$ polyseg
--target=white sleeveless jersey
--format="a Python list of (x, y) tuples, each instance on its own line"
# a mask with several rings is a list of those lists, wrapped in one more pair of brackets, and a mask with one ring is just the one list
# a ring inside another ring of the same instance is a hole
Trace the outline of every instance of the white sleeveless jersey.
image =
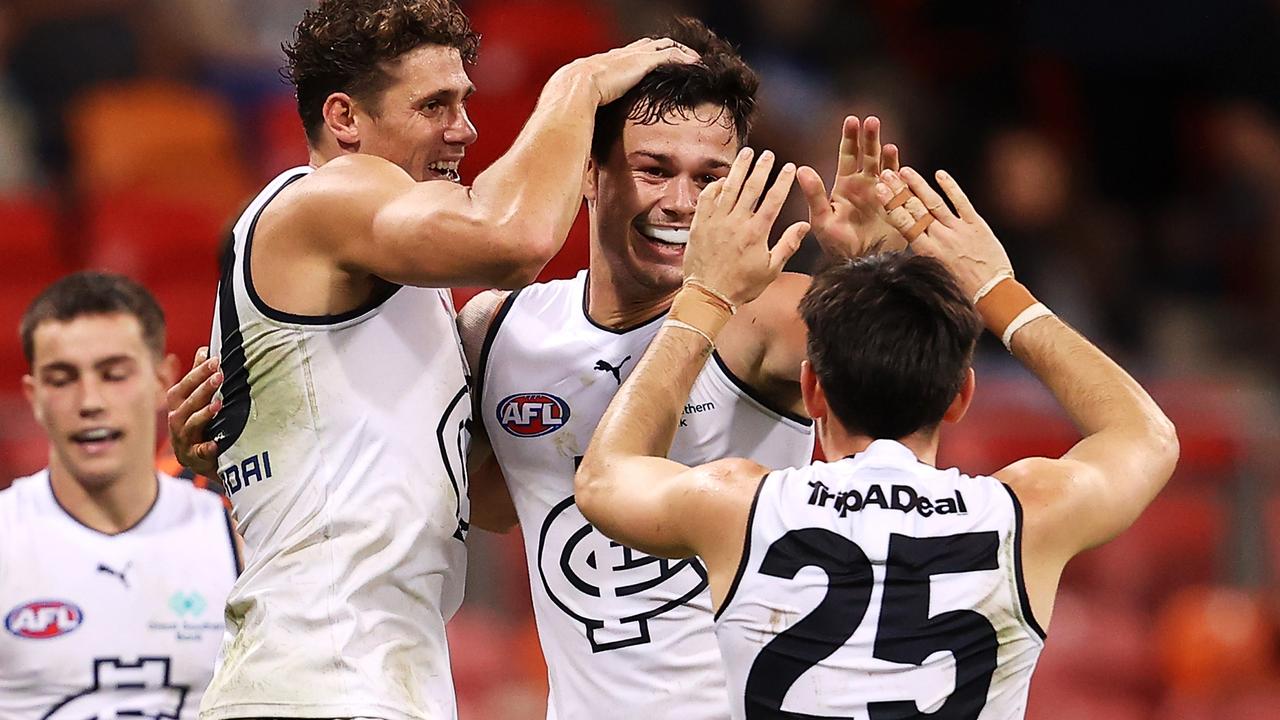
[(256, 293), (250, 270), (254, 226), (264, 207), (288, 184), (306, 177), (310, 168), (296, 168), (279, 176), (251, 203), (235, 226), (233, 251), (219, 286), (211, 349), (222, 357), (224, 407), (207, 432), (221, 447), (219, 476), (231, 499), (246, 545), (247, 567), (229, 597), (227, 637), (201, 714), (204, 718), (369, 716), (392, 719), (452, 719), (456, 714), (444, 626), (462, 601), (468, 509), (464, 468), (471, 404), (452, 302), (447, 290), (389, 286), (365, 306), (337, 316), (301, 317), (270, 308)]
[[(623, 333), (594, 325), (585, 314), (586, 271), (575, 278), (531, 286), (510, 296), (491, 327), (482, 354), (481, 412), (498, 460), (506, 478), (524, 534), (538, 633), (549, 670), (549, 718), (633, 720), (728, 718), (728, 705), (723, 668), (715, 642), (706, 571), (696, 559), (674, 560), (654, 558), (608, 540), (586, 521), (573, 502), (573, 472), (608, 404), (659, 330), (659, 317)], [(807, 419), (783, 417), (751, 397), (715, 357), (699, 375), (685, 407), (670, 457), (690, 466), (732, 456), (746, 456), (773, 467), (806, 464), (812, 456), (813, 436)]]
[(763, 479), (752, 507), (741, 566), (717, 618), (716, 632), (727, 666), (734, 718), (825, 717), (884, 719), (1001, 720), (1024, 717), (1030, 679), (1045, 637), (1033, 618), (1022, 581), (1019, 546), (1021, 511), (1014, 493), (992, 477), (972, 477), (922, 464), (908, 448), (894, 441), (877, 440), (865, 451), (836, 462), (773, 472)]
[(85, 527), (64, 510), (54, 497), (46, 470), (18, 480), (0, 494), (0, 613), (4, 614), (4, 631), (0, 633), (0, 718), (7, 720), (96, 720), (128, 716), (145, 720), (195, 720), (224, 632), (223, 605), (237, 573), (238, 560), (227, 514), (218, 495), (161, 474), (156, 502), (137, 525), (113, 536)]

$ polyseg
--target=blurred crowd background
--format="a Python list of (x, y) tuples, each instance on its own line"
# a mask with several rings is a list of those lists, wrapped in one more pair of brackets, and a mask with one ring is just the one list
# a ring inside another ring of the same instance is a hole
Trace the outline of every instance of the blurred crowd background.
[[(1129, 533), (1069, 567), (1032, 692), (1031, 719), (1280, 718), (1280, 185), (1280, 3), (1275, 0), (997, 0), (980, 3), (926, 0), (472, 0), (462, 2), (483, 37), (470, 113), (481, 134), (461, 170), (466, 181), (502, 153), (523, 124), (545, 79), (565, 61), (650, 34), (674, 14), (695, 14), (737, 45), (763, 77), (761, 112), (751, 143), (832, 175), (842, 117), (877, 114), (907, 163), (926, 171), (944, 166), (961, 180), (1007, 247), (1020, 276), (1043, 300), (1146, 381), (1179, 427), (1184, 458), (1170, 486)], [(170, 348), (186, 359), (209, 338), (219, 243), (239, 207), (278, 171), (307, 160), (290, 88), (280, 79), (281, 45), (309, 3), (305, 0), (4, 0), (0, 8), (0, 328), (0, 484), (44, 466), (46, 447), (19, 391), (26, 368), (16, 333), (18, 317), (39, 290), (64, 272), (89, 267), (126, 273), (144, 282), (160, 298), (170, 321)], [(463, 718), (541, 718), (546, 681), (531, 618), (520, 538), (474, 533), (469, 601), (450, 628)], [(983, 473), (1024, 455), (1061, 453), (1076, 436), (1050, 398), (990, 341), (980, 355), (978, 400), (970, 417), (944, 438), (943, 462)], [(586, 264), (586, 232), (582, 221), (543, 277), (566, 277)], [(818, 260), (809, 246), (793, 263), (803, 271)], [(797, 195), (788, 211), (798, 219), (805, 212)]]

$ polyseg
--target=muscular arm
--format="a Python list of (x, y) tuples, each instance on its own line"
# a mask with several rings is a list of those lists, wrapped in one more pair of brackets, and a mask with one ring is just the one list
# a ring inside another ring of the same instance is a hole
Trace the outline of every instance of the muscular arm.
[(544, 90), (535, 111), (509, 151), (476, 178), (472, 187), (440, 181), (418, 183), (395, 164), (371, 155), (348, 155), (325, 164), (308, 179), (306, 191), (298, 193), (290, 215), (339, 269), (353, 275), (371, 275), (402, 284), (437, 287), (471, 285), (518, 287), (531, 281), (562, 244), (581, 202), (581, 184), (599, 95), (587, 75), (566, 73), (553, 79)]
[(480, 357), (483, 343), (497, 313), (508, 293), (493, 290), (480, 293), (471, 299), (458, 314), (458, 325), (465, 355), (472, 373), (473, 401), (478, 405), (473, 415), (470, 450), (467, 461), (471, 515), (470, 520), (472, 525), (491, 532), (507, 533), (519, 522), (501, 469), (493, 452), (478, 406), (481, 399), (478, 394), (481, 377)]
[(307, 189), (296, 191), (292, 218), (309, 232), (303, 243), (312, 243), (343, 272), (352, 276), (369, 275), (397, 283), (433, 287), (474, 285), (516, 287), (529, 283), (562, 245), (581, 202), (582, 184), (597, 107), (617, 99), (652, 69), (665, 63), (697, 61), (696, 54), (665, 39), (645, 39), (622, 48), (575, 61), (557, 71), (544, 87), (534, 112), (508, 152), (477, 177), (471, 188), (446, 182), (417, 183), (391, 162), (368, 156), (348, 156), (328, 163), (307, 180)]
[[(1023, 549), (1024, 565), (1033, 611), (1047, 621), (1062, 568), (1073, 555), (1112, 539), (1134, 522), (1171, 476), (1178, 457), (1178, 440), (1171, 422), (1142, 387), (1102, 351), (1052, 314), (1032, 321), (1012, 334), (1011, 351), (1052, 393), (1085, 437), (1059, 459), (1031, 458), (1014, 463), (995, 474), (1014, 488), (1023, 506), (1025, 522)], [(1028, 298), (1016, 292), (1009, 259), (993, 233), (951, 176), (939, 171), (937, 179), (957, 211), (954, 215), (938, 193), (917, 172), (904, 168), (900, 176), (892, 173), (877, 191), (884, 202), (908, 186), (914, 197), (890, 213), (892, 223), (904, 230), (931, 215), (931, 225), (911, 242), (914, 252), (936, 256), (951, 270), (962, 290), (972, 297), (981, 287), (1015, 288), (1002, 311), (994, 298), (977, 304), (989, 328), (998, 333), (1009, 326), (1008, 310), (1024, 306)], [(996, 286), (989, 283), (1005, 274), (1010, 277)]]

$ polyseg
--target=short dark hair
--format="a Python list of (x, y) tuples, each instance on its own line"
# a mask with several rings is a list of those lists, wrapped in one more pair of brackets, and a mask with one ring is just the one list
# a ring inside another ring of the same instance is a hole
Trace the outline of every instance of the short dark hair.
[(469, 19), (452, 0), (321, 0), (316, 8), (307, 10), (295, 30), (293, 41), (282, 46), (287, 58), (287, 77), (295, 87), (298, 110), (309, 140), (316, 143), (323, 123), (323, 105), (332, 92), (347, 92), (358, 99), (372, 101), (390, 84), (391, 79), (381, 65), (423, 45), (436, 44), (457, 49), (465, 62), (473, 63), (477, 55), (480, 36), (472, 31)]
[(937, 426), (964, 382), (982, 326), (975, 309), (946, 268), (933, 258), (898, 252), (877, 254), (837, 263), (814, 278), (799, 307), (808, 329), (807, 357), (821, 384), (832, 412), (848, 431), (878, 439), (899, 439)]
[(163, 312), (156, 300), (143, 286), (124, 276), (101, 272), (85, 271), (75, 273), (62, 278), (43, 290), (31, 303), (21, 319), (20, 334), (24, 354), (29, 364), (34, 363), (34, 336), (39, 324), (50, 321), (68, 322), (83, 316), (125, 314), (134, 316), (139, 322), (145, 342), (158, 359), (163, 356), (165, 344), (165, 320)]
[(746, 144), (756, 105), (755, 94), (760, 83), (757, 75), (742, 59), (731, 45), (716, 35), (701, 22), (692, 18), (677, 18), (663, 35), (684, 44), (701, 55), (701, 62), (694, 64), (664, 64), (652, 70), (633, 88), (616, 101), (602, 107), (597, 111), (591, 153), (598, 162), (604, 160), (621, 135), (625, 123), (629, 120), (645, 125), (655, 124), (674, 113), (686, 118), (699, 105), (709, 103), (723, 108), (715, 120), (720, 122), (727, 114), (741, 146)]

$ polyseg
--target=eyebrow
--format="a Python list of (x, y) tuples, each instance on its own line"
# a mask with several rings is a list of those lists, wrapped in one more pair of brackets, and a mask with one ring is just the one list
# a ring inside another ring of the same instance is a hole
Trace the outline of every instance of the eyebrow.
[(414, 106), (421, 106), (433, 100), (443, 100), (452, 98), (459, 95), (464, 100), (468, 98), (476, 92), (476, 88), (473, 84), (469, 84), (464, 88), (442, 88), (418, 98), (413, 103)]
[[(646, 158), (661, 163), (673, 163), (674, 159), (670, 155), (641, 150), (637, 150), (628, 154), (629, 159), (640, 158)], [(731, 167), (731, 163), (716, 159), (707, 159), (703, 164), (710, 169), (718, 169)]]

